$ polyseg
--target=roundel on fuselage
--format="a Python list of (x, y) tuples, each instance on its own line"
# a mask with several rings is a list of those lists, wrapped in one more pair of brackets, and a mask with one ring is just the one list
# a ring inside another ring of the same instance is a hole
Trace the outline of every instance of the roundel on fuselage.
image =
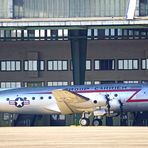
[(15, 99), (15, 106), (19, 108), (23, 107), (24, 105), (24, 99), (19, 97)]

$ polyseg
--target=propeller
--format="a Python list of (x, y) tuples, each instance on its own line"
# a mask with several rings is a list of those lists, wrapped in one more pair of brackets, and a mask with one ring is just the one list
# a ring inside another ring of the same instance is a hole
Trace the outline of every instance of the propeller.
[(105, 94), (106, 101), (108, 112), (109, 116), (110, 114), (110, 107), (111, 109), (110, 103), (110, 99), (108, 93), (106, 96)]
[(120, 105), (120, 111), (122, 115), (123, 113), (123, 104), (120, 99), (119, 101), (118, 99), (118, 101)]
[(120, 109), (121, 119), (123, 116), (123, 104), (120, 99), (119, 101), (118, 99), (118, 101), (120, 105)]
[[(113, 104), (112, 103), (114, 102), (110, 102), (111, 100), (109, 94), (107, 94), (105, 95), (106, 103), (109, 116), (110, 114), (111, 107)], [(120, 109), (121, 119), (123, 116), (123, 104), (121, 100), (119, 100), (118, 99), (117, 104), (119, 104)]]

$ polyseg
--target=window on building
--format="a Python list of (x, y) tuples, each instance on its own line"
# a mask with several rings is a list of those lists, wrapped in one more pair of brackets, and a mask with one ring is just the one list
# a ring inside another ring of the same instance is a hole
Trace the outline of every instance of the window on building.
[[(68, 29), (43, 29), (39, 28), (41, 29), (31, 30), (10, 30), (0, 30), (0, 41), (4, 41), (9, 40), (13, 41), (20, 40), (67, 40), (69, 39), (68, 34)], [(139, 39), (144, 39), (148, 38), (148, 33), (147, 29), (143, 28), (129, 29), (125, 28), (119, 29), (120, 28), (115, 28), (99, 29), (96, 28), (92, 29), (88, 29), (87, 38), (92, 40), (96, 40), (100, 39), (103, 40), (122, 39), (132, 39), (130, 40)]]
[(43, 71), (44, 69), (44, 61), (32, 60), (26, 60), (28, 61), (24, 61), (24, 70), (27, 71)]
[(51, 81), (47, 83), (49, 87), (50, 86), (67, 86), (68, 84), (68, 82), (66, 81)]
[(91, 39), (92, 35), (92, 29), (88, 29), (87, 33), (88, 39)]
[(148, 84), (148, 80), (142, 80), (141, 83)]
[(95, 60), (94, 63), (95, 65), (94, 66), (95, 70), (114, 70), (115, 68), (115, 60), (111, 59), (98, 59), (100, 60)]
[(148, 59), (142, 59), (142, 68), (143, 70), (147, 70), (148, 68)]
[(40, 71), (44, 71), (45, 70), (44, 61), (38, 61), (38, 70)]
[(106, 81), (100, 81), (101, 84), (115, 84), (117, 82), (110, 80)]
[[(86, 70), (88, 70), (88, 71), (92, 69), (92, 61), (90, 60), (86, 60)], [(73, 66), (72, 61), (71, 59), (71, 67), (70, 65), (71, 69), (72, 70), (73, 70)]]
[(24, 84), (24, 87), (40, 87), (44, 86), (44, 82), (40, 81), (36, 82), (38, 81), (32, 81), (34, 82), (28, 81), (30, 82), (24, 82), (23, 86)]
[(96, 80), (95, 82), (94, 80), (94, 84), (101, 84), (101, 82)]
[(90, 81), (85, 81), (84, 84), (87, 85), (91, 85), (93, 83)]
[(3, 88), (17, 88), (21, 87), (21, 82), (0, 82), (0, 87)]
[(21, 69), (21, 61), (0, 61), (0, 70), (3, 71), (20, 71)]
[(148, 14), (148, 0), (140, 0), (139, 5), (139, 15), (142, 16), (147, 16)]
[(68, 61), (66, 60), (52, 60), (48, 61), (48, 70), (51, 71), (64, 71), (68, 70)]
[(86, 60), (86, 70), (91, 70), (91, 62), (92, 64), (91, 60)]
[(51, 30), (51, 40), (57, 40), (58, 38), (58, 30)]
[(134, 59), (128, 59), (130, 60), (123, 59), (125, 60), (118, 60), (118, 69), (121, 70), (137, 70), (138, 68), (138, 60), (136, 59), (132, 60)]
[(129, 81), (126, 80), (124, 81), (117, 81), (117, 83), (121, 83), (130, 84), (137, 83), (135, 84), (139, 83), (139, 81), (131, 80), (127, 80)]

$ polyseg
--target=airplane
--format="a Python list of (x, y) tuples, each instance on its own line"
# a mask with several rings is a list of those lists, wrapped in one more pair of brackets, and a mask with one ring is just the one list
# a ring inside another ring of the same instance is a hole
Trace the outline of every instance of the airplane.
[(112, 116), (123, 115), (124, 112), (148, 111), (148, 85), (144, 84), (99, 84), (97, 85), (82, 85), (68, 86), (46, 87), (34, 87), (26, 88), (2, 89), (0, 92), (0, 112), (4, 112), (22, 114), (65, 114), (63, 115), (70, 114), (74, 114), (81, 113), (82, 115), (79, 122), (81, 126), (86, 126), (90, 125), (90, 116), (93, 115), (93, 119), (91, 125), (98, 126), (102, 126), (102, 116)]

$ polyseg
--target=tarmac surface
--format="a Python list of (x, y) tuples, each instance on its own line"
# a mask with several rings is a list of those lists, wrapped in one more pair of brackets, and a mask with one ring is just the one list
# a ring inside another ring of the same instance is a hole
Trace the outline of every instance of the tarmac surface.
[(72, 126), (70, 127), (0, 127), (0, 148), (121, 148), (126, 148), (130, 147), (139, 148), (148, 147), (148, 127), (104, 127), (106, 126), (98, 127), (78, 127)]

